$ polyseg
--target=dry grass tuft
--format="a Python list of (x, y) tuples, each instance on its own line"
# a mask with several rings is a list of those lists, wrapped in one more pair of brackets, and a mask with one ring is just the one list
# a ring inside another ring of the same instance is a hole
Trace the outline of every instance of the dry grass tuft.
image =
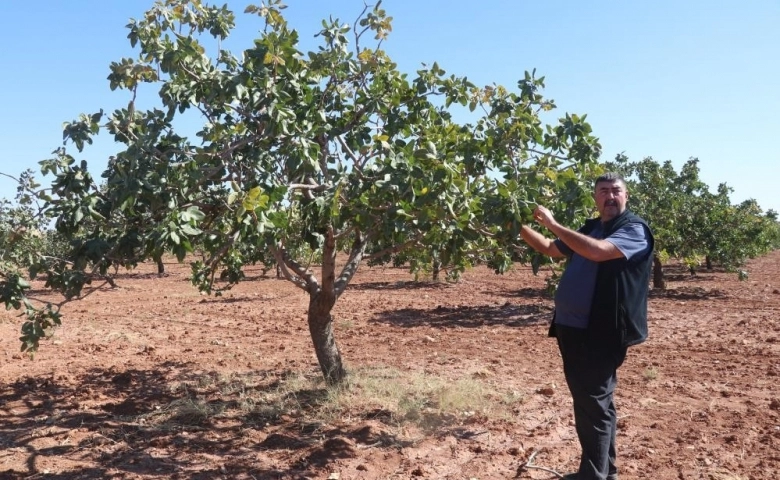
[(403, 372), (389, 368), (366, 368), (351, 372), (347, 386), (328, 390), (328, 400), (321, 405), (320, 413), (327, 417), (336, 418), (358, 414), (364, 416), (382, 412), (398, 425), (414, 424), (425, 429), (429, 429), (460, 422), (475, 417), (486, 419), (494, 418), (509, 419), (513, 404), (522, 402), (521, 398), (512, 393), (502, 393), (482, 378), (465, 377), (454, 380), (422, 373)]
[(654, 367), (650, 366), (652, 367), (647, 367), (643, 373), (643, 378), (647, 381), (653, 381), (657, 379), (659, 375), (659, 374), (658, 370)]
[(482, 375), (470, 375), (455, 380), (423, 373), (404, 372), (391, 368), (365, 368), (351, 372), (345, 385), (337, 387), (327, 387), (318, 371), (307, 374), (295, 372), (279, 376), (227, 375), (203, 375), (172, 386), (169, 391), (182, 397), (150, 414), (145, 414), (146, 422), (160, 427), (204, 425), (216, 416), (238, 418), (251, 423), (265, 423), (277, 421), (285, 416), (307, 424), (328, 424), (352, 421), (356, 418), (380, 418), (386, 423), (399, 427), (411, 425), (427, 430), (471, 421), (497, 419), (512, 421), (512, 413), (525, 399), (516, 392), (503, 392)]
[(723, 469), (719, 469), (708, 472), (708, 477), (712, 480), (748, 480), (749, 476), (743, 476), (735, 474), (727, 470)]

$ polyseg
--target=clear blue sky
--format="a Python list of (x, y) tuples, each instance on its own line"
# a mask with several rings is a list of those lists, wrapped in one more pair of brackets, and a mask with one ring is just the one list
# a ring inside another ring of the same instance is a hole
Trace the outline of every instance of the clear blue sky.
[[(385, 0), (382, 5), (394, 19), (394, 30), (384, 47), (402, 69), (412, 74), (420, 64), (436, 61), (449, 73), (465, 75), (478, 85), (497, 83), (513, 87), (524, 71), (534, 69), (547, 80), (546, 96), (556, 99), (558, 112), (586, 113), (604, 148), (603, 160), (624, 151), (632, 160), (650, 156), (660, 161), (671, 160), (678, 169), (689, 157), (699, 157), (703, 179), (713, 188), (724, 181), (734, 188), (733, 202), (755, 198), (764, 209), (780, 210), (780, 149), (777, 145), (780, 115), (780, 1), (686, 0), (627, 1), (499, 0)], [(129, 18), (138, 18), (153, 4), (152, 0), (0, 0), (0, 172), (15, 174), (33, 167), (61, 144), (61, 123), (102, 108), (108, 111), (128, 103), (127, 92), (111, 92), (106, 79), (110, 62), (132, 54), (124, 28)], [(288, 0), (285, 14), (302, 35), (302, 51), (315, 47), (319, 20), (330, 15), (352, 23), (363, 7), (363, 0)], [(228, 47), (235, 53), (250, 45), (260, 26), (258, 18), (241, 13), (250, 2), (226, 0), (238, 17), (238, 29)], [(105, 137), (76, 158), (88, 160), (92, 173), (98, 177), (114, 149)], [(0, 177), (0, 197), (13, 198), (14, 184)]]

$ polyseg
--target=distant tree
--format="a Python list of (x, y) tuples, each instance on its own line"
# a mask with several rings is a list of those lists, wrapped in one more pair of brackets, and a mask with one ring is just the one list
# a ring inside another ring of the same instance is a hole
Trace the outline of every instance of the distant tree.
[(36, 210), (28, 204), (19, 204), (7, 199), (0, 199), (0, 260), (6, 267), (27, 268), (37, 260), (37, 255), (44, 247), (46, 241), (45, 226), (45, 219), (36, 216)]
[(40, 306), (34, 306), (32, 299), (28, 298), (27, 292), (30, 288), (28, 271), (35, 270), (40, 263), (64, 254), (69, 248), (67, 241), (60, 235), (48, 229), (49, 219), (41, 207), (37, 205), (34, 193), (41, 186), (35, 182), (32, 170), (26, 170), (17, 177), (0, 171), (0, 175), (10, 178), (17, 182), (18, 188), (14, 199), (0, 199), (0, 298), (8, 309), (25, 310), (26, 320), (22, 326), (22, 336), (34, 335), (40, 337), (52, 332), (53, 328), (61, 323), (57, 308), (45, 302), (40, 302)]
[[(298, 33), (289, 27), (278, 0), (245, 9), (266, 22), (258, 39), (237, 57), (220, 45), (234, 26), (234, 14), (226, 7), (209, 6), (199, 1), (169, 0), (157, 2), (139, 21), (130, 21), (128, 38), (139, 54), (111, 64), (110, 87), (131, 92), (127, 108), (85, 115), (65, 126), (64, 138), (80, 152), (101, 129), (123, 146), (102, 175), (104, 186), (98, 187), (83, 162), (78, 162), (63, 146), (41, 169), (54, 175), (51, 192), (44, 197), (61, 233), (79, 232), (87, 218), (97, 224), (85, 235), (80, 260), (47, 272), (52, 278), (65, 278), (75, 287), (108, 265), (129, 265), (163, 251), (192, 260), (192, 281), (203, 291), (216, 293), (242, 279), (245, 264), (275, 259), (284, 277), (309, 294), (308, 327), (322, 372), (328, 383), (340, 383), (346, 374), (334, 336), (332, 310), (363, 261), (391, 262), (398, 254), (436, 251), (440, 267), (455, 276), (477, 262), (487, 262), (499, 273), (510, 267), (514, 256), (538, 266), (543, 260), (515, 245), (521, 223), (530, 221), (531, 207), (542, 200), (565, 222), (591, 215), (591, 184), (601, 149), (584, 117), (568, 113), (554, 125), (545, 125), (539, 115), (556, 107), (540, 93), (545, 80), (527, 72), (514, 91), (495, 85), (479, 88), (463, 77), (448, 74), (437, 64), (422, 67), (413, 78), (401, 72), (380, 47), (391, 29), (391, 19), (379, 5), (367, 7), (352, 27), (335, 20), (323, 21), (318, 50), (304, 54), (298, 50)], [(134, 101), (143, 83), (158, 85), (159, 107), (140, 110)], [(182, 116), (196, 113), (205, 121), (193, 140), (176, 128)], [(24, 336), (24, 348), (35, 349), (42, 335)], [(466, 107), (475, 115), (471, 123), (456, 122)], [(51, 283), (67, 295), (76, 297), (81, 290)]]
[[(732, 205), (729, 196), (732, 190), (725, 184), (721, 184), (714, 194), (700, 178), (699, 159), (692, 158), (685, 162), (678, 173), (669, 160), (661, 164), (649, 157), (633, 163), (623, 155), (618, 155), (614, 161), (605, 163), (606, 168), (621, 172), (627, 179), (630, 194), (629, 207), (645, 218), (652, 227), (656, 237), (656, 251), (654, 259), (653, 288), (665, 288), (663, 265), (665, 258), (676, 258), (684, 262), (693, 274), (703, 259), (710, 269), (713, 261), (733, 271), (744, 265), (746, 260), (765, 253), (779, 245), (775, 241), (776, 223), (763, 215), (757, 203), (751, 200), (739, 205)], [(746, 275), (745, 270), (740, 270), (740, 278)]]

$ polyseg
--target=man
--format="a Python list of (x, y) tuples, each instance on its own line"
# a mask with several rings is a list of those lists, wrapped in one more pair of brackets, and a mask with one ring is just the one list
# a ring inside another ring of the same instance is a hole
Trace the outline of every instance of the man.
[(616, 173), (607, 173), (596, 179), (594, 195), (600, 217), (587, 221), (579, 231), (574, 231), (559, 224), (547, 208), (539, 205), (534, 212), (534, 219), (558, 237), (553, 241), (524, 224), (520, 233), (525, 242), (539, 252), (552, 257), (569, 257), (569, 262), (560, 281), (555, 297), (555, 312), (549, 335), (556, 337), (562, 358), (565, 377), (573, 399), (576, 430), (582, 451), (578, 472), (563, 477), (570, 480), (617, 480), (615, 439), (617, 419), (613, 396), (617, 380), (617, 370), (624, 360), (628, 347), (643, 342), (647, 337), (647, 299), (654, 241), (651, 231), (645, 221), (627, 210), (628, 193), (624, 179)]

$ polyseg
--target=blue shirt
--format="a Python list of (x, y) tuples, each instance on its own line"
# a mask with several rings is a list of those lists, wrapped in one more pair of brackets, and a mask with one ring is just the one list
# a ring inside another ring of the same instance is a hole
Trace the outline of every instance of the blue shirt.
[[(596, 277), (598, 270), (598, 262), (589, 260), (575, 253), (561, 239), (556, 239), (555, 244), (560, 252), (570, 257), (569, 263), (563, 274), (555, 294), (555, 323), (577, 328), (587, 328), (594, 293)], [(629, 223), (614, 232), (609, 237), (603, 238), (611, 243), (629, 260), (633, 257), (645, 253), (649, 247), (647, 232), (641, 223)], [(604, 234), (602, 225), (598, 224), (588, 235), (593, 238), (602, 239)]]

